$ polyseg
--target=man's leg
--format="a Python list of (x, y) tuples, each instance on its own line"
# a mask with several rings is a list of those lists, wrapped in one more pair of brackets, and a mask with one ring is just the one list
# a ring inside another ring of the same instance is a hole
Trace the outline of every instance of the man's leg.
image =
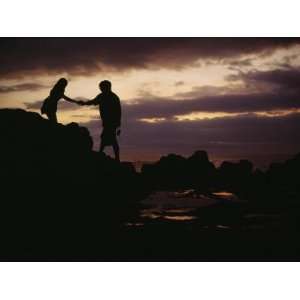
[(99, 152), (103, 152), (104, 150), (105, 146), (102, 141), (101, 139), (99, 150)]
[(115, 156), (115, 158), (119, 163), (120, 161), (119, 146), (117, 141), (116, 141), (112, 144)]
[(104, 142), (105, 138), (105, 132), (103, 127), (102, 130), (102, 131), (100, 135), (100, 143), (99, 150), (100, 154), (102, 152), (104, 152), (105, 144)]

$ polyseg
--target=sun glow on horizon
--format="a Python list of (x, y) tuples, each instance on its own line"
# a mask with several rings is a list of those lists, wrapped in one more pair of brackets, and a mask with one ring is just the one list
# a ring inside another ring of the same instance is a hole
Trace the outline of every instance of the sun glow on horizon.
[(205, 120), (209, 120), (219, 118), (229, 117), (233, 117), (243, 115), (248, 113), (235, 113), (215, 112), (192, 112), (192, 113), (181, 115), (175, 115), (174, 118), (177, 121), (190, 121)]
[(165, 119), (167, 118), (142, 118), (140, 119), (139, 120), (139, 121), (147, 123), (153, 123), (151, 124), (156, 123), (162, 122), (167, 120)]

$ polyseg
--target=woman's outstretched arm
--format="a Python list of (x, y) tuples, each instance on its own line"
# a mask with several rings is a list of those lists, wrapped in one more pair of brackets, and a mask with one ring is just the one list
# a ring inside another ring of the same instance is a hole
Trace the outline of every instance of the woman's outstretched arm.
[(62, 98), (67, 101), (73, 103), (77, 103), (78, 105), (78, 101), (75, 100), (68, 97), (69, 96), (63, 95), (63, 97)]

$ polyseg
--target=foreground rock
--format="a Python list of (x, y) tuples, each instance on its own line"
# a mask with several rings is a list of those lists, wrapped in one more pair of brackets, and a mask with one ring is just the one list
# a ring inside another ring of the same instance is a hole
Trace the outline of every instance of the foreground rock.
[(52, 124), (35, 113), (19, 110), (1, 109), (0, 114), (1, 145), (0, 150), (1, 209), (2, 215), (1, 222), (1, 234), (4, 240), (1, 254), (7, 246), (7, 252), (12, 253), (12, 248), (19, 249), (23, 247), (43, 247), (55, 252), (55, 248), (68, 249), (76, 244), (92, 244), (99, 239), (99, 235), (110, 234), (129, 214), (133, 213), (137, 201), (142, 197), (143, 191), (138, 175), (130, 164), (120, 164), (105, 156), (92, 151), (92, 140), (87, 129), (72, 123), (65, 126), (60, 124)]
[[(108, 157), (92, 151), (92, 140), (87, 129), (72, 123), (65, 126), (60, 124), (52, 124), (37, 114), (21, 110), (1, 109), (0, 114), (1, 146), (0, 151), (1, 207), (0, 229), (1, 235), (0, 260), (153, 260), (200, 260), (204, 257), (215, 260), (221, 259), (246, 258), (265, 256), (270, 246), (280, 258), (283, 252), (287, 258), (292, 249), (294, 257), (299, 258), (300, 246), (296, 238), (300, 229), (299, 186), (300, 154), (281, 164), (272, 164), (266, 172), (255, 170), (251, 162), (244, 160), (237, 162), (224, 162), (218, 169), (210, 162), (206, 151), (198, 151), (188, 158), (173, 154), (163, 157), (156, 163), (143, 166), (141, 174), (136, 173), (132, 163), (118, 163)], [(213, 206), (198, 213), (200, 218), (204, 223), (187, 227), (183, 225), (165, 225), (158, 221), (147, 227), (122, 226), (129, 220), (135, 218), (139, 201), (149, 193), (159, 190), (179, 190), (192, 189), (196, 195), (226, 190), (238, 195), (243, 200), (243, 204)], [(246, 211), (251, 215), (260, 216), (271, 210), (279, 212), (284, 221), (278, 223), (283, 233), (279, 236), (274, 230), (253, 232), (243, 231), (243, 215)], [(238, 224), (235, 230), (218, 230), (201, 228), (205, 224), (225, 224)], [(294, 234), (288, 239), (289, 247), (285, 247), (287, 237), (290, 232)]]

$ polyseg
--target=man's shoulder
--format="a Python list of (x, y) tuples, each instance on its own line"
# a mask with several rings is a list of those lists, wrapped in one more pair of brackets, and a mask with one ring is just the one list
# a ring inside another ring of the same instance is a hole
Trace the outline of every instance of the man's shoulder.
[(94, 99), (95, 101), (100, 102), (102, 98), (102, 93), (98, 94)]
[(119, 100), (119, 99), (118, 95), (113, 92), (111, 92), (112, 97), (117, 100)]

